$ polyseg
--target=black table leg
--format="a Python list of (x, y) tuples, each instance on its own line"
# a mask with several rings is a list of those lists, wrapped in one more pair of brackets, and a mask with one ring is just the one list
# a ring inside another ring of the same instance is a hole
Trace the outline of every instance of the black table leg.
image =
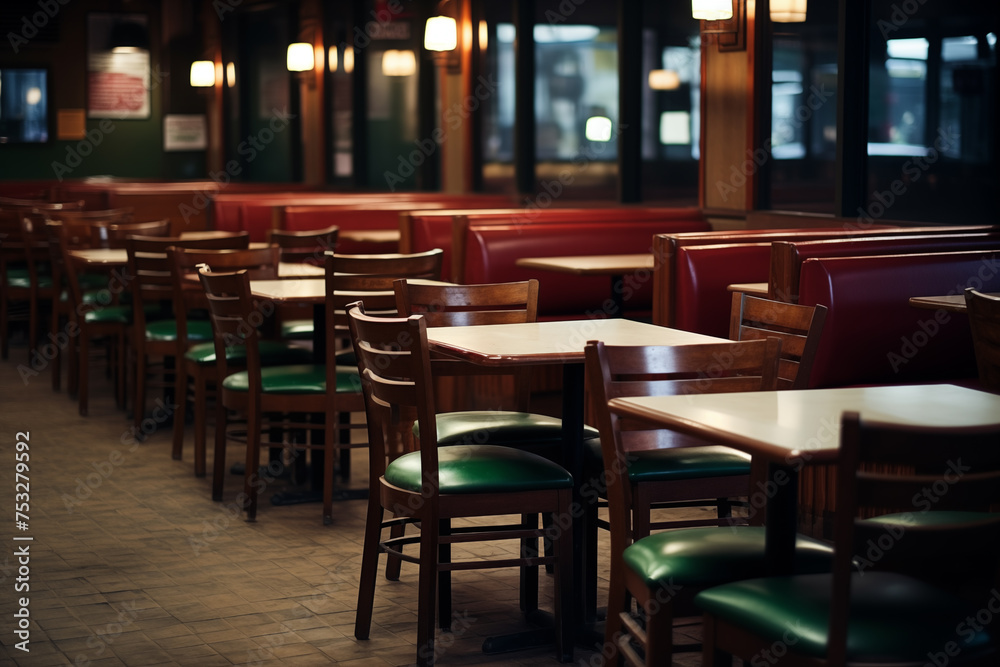
[(767, 483), (764, 491), (767, 495), (766, 516), (766, 552), (769, 574), (774, 575), (790, 574), (793, 570), (794, 551), (797, 531), (797, 513), (798, 471), (786, 465), (769, 462)]

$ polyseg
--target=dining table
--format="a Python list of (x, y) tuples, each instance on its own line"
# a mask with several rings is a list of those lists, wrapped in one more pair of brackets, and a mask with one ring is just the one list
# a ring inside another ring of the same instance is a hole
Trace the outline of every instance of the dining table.
[[(588, 341), (600, 340), (609, 345), (681, 345), (722, 342), (728, 340), (621, 318), (607, 318), (459, 327), (428, 327), (428, 343), (433, 352), (486, 367), (509, 367), (531, 365), (558, 365), (562, 367), (563, 383), (561, 402), (562, 436), (562, 461), (575, 480), (574, 507), (583, 508), (583, 500), (580, 493), (584, 474), (583, 432), (584, 422), (584, 369), (585, 347)], [(596, 618), (596, 564), (591, 556), (585, 557), (584, 538), (580, 523), (583, 511), (573, 516), (573, 540), (575, 591), (574, 609), (578, 640), (589, 649), (603, 640), (600, 634), (595, 635), (592, 626)], [(483, 645), (486, 652), (502, 652), (551, 640), (544, 630), (527, 633), (527, 637), (492, 637)]]
[(765, 506), (766, 553), (771, 575), (791, 573), (797, 525), (798, 472), (807, 465), (836, 463), (839, 453), (841, 417), (844, 412), (855, 411), (864, 419), (894, 424), (926, 426), (978, 426), (1000, 422), (1000, 396), (952, 384), (907, 384), (796, 390), (619, 398), (608, 401), (613, 413), (718, 443), (744, 452), (768, 464), (768, 477), (751, 490), (749, 498), (751, 511)]
[[(943, 310), (949, 312), (966, 313), (966, 304), (964, 292), (958, 294), (924, 296), (914, 296), (909, 299), (909, 304), (914, 307), (923, 309), (936, 310)], [(993, 296), (1000, 297), (1000, 293), (992, 292), (986, 294)]]
[(522, 268), (529, 268), (583, 276), (606, 275), (611, 278), (610, 295), (614, 310), (610, 314), (621, 318), (624, 308), (624, 294), (629, 287), (624, 282), (626, 275), (643, 272), (647, 274), (641, 282), (647, 282), (650, 274), (655, 267), (655, 259), (653, 253), (639, 253), (633, 254), (536, 257), (524, 257), (516, 260), (515, 265)]

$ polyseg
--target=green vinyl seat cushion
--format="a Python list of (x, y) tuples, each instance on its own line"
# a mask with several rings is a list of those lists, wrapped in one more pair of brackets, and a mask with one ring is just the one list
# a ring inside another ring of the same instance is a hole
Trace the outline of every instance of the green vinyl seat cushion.
[[(445, 494), (465, 494), (519, 492), (537, 490), (571, 488), (572, 476), (560, 466), (538, 455), (508, 447), (489, 445), (455, 445), (438, 448), (440, 493)], [(420, 452), (410, 452), (397, 458), (387, 466), (384, 476), (388, 483), (415, 493), (420, 493), (423, 481), (421, 470)]]
[[(326, 394), (326, 366), (317, 364), (297, 364), (261, 368), (262, 393), (278, 394)], [(360, 381), (357, 370), (344, 367), (337, 367), (336, 374), (337, 386), (335, 391), (343, 393), (356, 392), (360, 390)], [(242, 371), (227, 376), (222, 383), (223, 388), (232, 391), (245, 392), (249, 391), (249, 380), (247, 371)]]
[[(702, 588), (766, 574), (767, 562), (765, 555), (765, 532), (763, 527), (751, 526), (716, 527), (712, 526), (659, 532), (641, 539), (626, 548), (623, 554), (624, 564), (641, 577), (649, 590), (680, 585), (685, 587)], [(833, 549), (819, 540), (797, 535), (794, 563), (795, 573), (808, 574), (829, 572), (832, 566)]]
[[(562, 424), (560, 419), (544, 415), (510, 411), (461, 411), (437, 414), (437, 436), (440, 446), (467, 444), (517, 445), (523, 443), (549, 443), (556, 444), (561, 442)], [(589, 440), (599, 437), (599, 431), (586, 425), (584, 431), (584, 439)], [(419, 424), (414, 424), (414, 433), (419, 437)]]
[[(6, 282), (8, 287), (15, 288), (27, 289), (31, 287), (31, 281), (30, 276), (26, 269), (23, 275), (18, 272), (13, 274), (9, 270)], [(38, 287), (44, 289), (51, 288), (53, 284), (52, 276), (48, 274), (40, 274), (38, 277)]]
[[(847, 647), (848, 658), (855, 662), (923, 664), (933, 655), (941, 654), (949, 645), (959, 648), (963, 660), (988, 651), (991, 640), (990, 627), (971, 622), (990, 600), (984, 599), (978, 604), (965, 602), (941, 589), (904, 575), (888, 572), (866, 572), (852, 574)], [(721, 619), (740, 626), (767, 642), (780, 641), (793, 653), (816, 657), (826, 656), (832, 587), (830, 575), (815, 574), (751, 579), (729, 583), (702, 591), (694, 600), (699, 607)]]
[[(749, 474), (751, 457), (747, 454), (724, 446), (697, 446), (637, 451), (629, 452), (629, 479), (634, 483), (694, 479), (706, 477), (723, 477)], [(586, 443), (589, 464), (603, 465), (600, 440), (591, 440)]]
[[(164, 342), (175, 341), (177, 336), (177, 322), (173, 319), (166, 319), (147, 323), (146, 330), (146, 340), (154, 342)], [(213, 336), (211, 324), (208, 320), (188, 320), (187, 327), (189, 341), (211, 341)]]
[(108, 288), (110, 278), (108, 274), (94, 273), (81, 273), (76, 277), (82, 290), (99, 290)]
[[(307, 364), (312, 362), (312, 353), (306, 349), (275, 341), (260, 341), (258, 348), (262, 365), (278, 365)], [(216, 363), (215, 343), (200, 343), (190, 347), (184, 357), (201, 365), (211, 365)], [(226, 347), (226, 360), (231, 361), (245, 362), (246, 356), (246, 345)]]
[[(29, 269), (25, 266), (16, 266), (12, 267), (8, 267), (5, 275), (7, 284), (11, 284), (11, 280), (22, 280), (26, 281), (30, 279), (30, 274)], [(28, 286), (27, 281), (23, 285)]]
[(132, 306), (114, 305), (109, 305), (84, 313), (85, 323), (92, 324), (110, 323), (127, 324), (131, 323), (132, 319), (133, 310)]
[(293, 340), (312, 340), (314, 332), (314, 324), (312, 319), (302, 319), (300, 320), (287, 320), (281, 323), (280, 337)]

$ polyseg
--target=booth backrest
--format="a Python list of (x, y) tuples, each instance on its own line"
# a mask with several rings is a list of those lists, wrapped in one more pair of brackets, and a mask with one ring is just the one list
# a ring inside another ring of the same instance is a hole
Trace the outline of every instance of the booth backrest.
[[(706, 223), (690, 221), (634, 220), (615, 222), (536, 222), (528, 224), (468, 224), (463, 226), (464, 238), (454, 245), (456, 258), (460, 246), (465, 264), (453, 267), (452, 280), (463, 283), (505, 282), (532, 279), (539, 280), (539, 317), (577, 316), (605, 311), (612, 293), (610, 276), (581, 276), (520, 268), (515, 264), (518, 259), (526, 257), (625, 254), (649, 253), (653, 234), (671, 229), (690, 229)], [(623, 303), (628, 310), (649, 311), (652, 293), (649, 272), (632, 276)]]
[[(991, 230), (989, 226), (973, 226), (951, 227), (934, 226), (905, 228), (873, 225), (862, 229), (850, 227), (766, 230), (743, 230), (719, 231), (657, 235), (653, 240), (653, 252), (657, 259), (654, 278), (653, 322), (665, 326), (677, 326), (677, 307), (683, 299), (699, 298), (690, 294), (680, 294), (677, 289), (679, 279), (677, 258), (680, 248), (688, 246), (727, 245), (747, 243), (771, 243), (777, 241), (804, 241), (834, 238), (854, 238), (898, 234), (915, 235), (978, 232)], [(762, 277), (759, 271), (741, 272), (739, 265), (728, 268), (729, 279), (727, 284), (751, 282), (764, 282), (769, 279), (766, 271)], [(689, 277), (686, 282), (698, 284), (698, 277)]]
[(772, 243), (769, 276), (769, 299), (794, 302), (798, 301), (799, 283), (802, 262), (810, 258), (864, 255), (881, 255), (944, 252), (967, 250), (1000, 250), (1000, 229), (990, 232), (983, 232), (913, 235), (897, 235), (842, 239), (829, 239), (817, 241), (781, 241)]
[(897, 383), (976, 378), (976, 367), (967, 317), (959, 314), (915, 308), (908, 303), (911, 296), (961, 294), (968, 285), (987, 291), (1000, 291), (1000, 264), (994, 252), (962, 251), (963, 252), (821, 258), (803, 261), (800, 284), (800, 303), (806, 305), (824, 304), (829, 308), (811, 378), (811, 387), (822, 387), (877, 383)]

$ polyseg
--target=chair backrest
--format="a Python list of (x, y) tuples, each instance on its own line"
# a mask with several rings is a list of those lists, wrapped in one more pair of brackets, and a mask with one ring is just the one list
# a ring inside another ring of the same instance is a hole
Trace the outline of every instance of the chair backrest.
[(265, 316), (256, 310), (251, 294), (249, 272), (245, 269), (234, 272), (216, 273), (203, 266), (197, 271), (205, 294), (212, 326), (219, 377), (225, 377), (228, 373), (225, 348), (246, 345), (246, 369), (251, 390), (248, 395), (252, 419), (254, 414), (259, 415), (260, 403), (260, 392), (254, 389), (260, 387), (260, 361), (258, 345), (259, 327), (257, 320)]
[(267, 241), (281, 248), (281, 258), (283, 262), (302, 262), (320, 266), (324, 265), (324, 253), (336, 251), (339, 229), (335, 224), (322, 229), (294, 231), (274, 229), (268, 230)]
[(144, 308), (154, 304), (160, 304), (162, 316), (169, 316), (172, 310), (174, 285), (172, 277), (171, 260), (167, 253), (168, 248), (173, 247), (204, 249), (246, 249), (249, 243), (249, 235), (244, 231), (230, 236), (205, 239), (183, 239), (175, 237), (151, 237), (130, 235), (126, 240), (126, 248), (128, 256), (128, 270), (133, 298), (133, 323), (137, 339), (145, 334), (146, 313)]
[(632, 543), (631, 524), (628, 513), (633, 503), (627, 472), (630, 452), (706, 443), (678, 436), (675, 432), (612, 414), (607, 405), (611, 399), (625, 397), (772, 390), (776, 389), (781, 343), (776, 337), (766, 339), (677, 346), (609, 346), (597, 341), (589, 341), (585, 347), (586, 375), (600, 434), (605, 469), (613, 550), (623, 549)]
[(111, 223), (102, 227), (99, 232), (104, 246), (111, 248), (124, 248), (128, 236), (168, 237), (170, 229), (170, 219), (157, 220), (138, 222), (123, 222)]
[(737, 292), (733, 294), (729, 337), (733, 340), (753, 340), (770, 337), (777, 337), (782, 341), (778, 378), (778, 389), (804, 389), (808, 387), (811, 371), (828, 309), (824, 305), (807, 306), (775, 301)]
[(967, 287), (964, 294), (976, 358), (979, 380), (984, 389), (994, 392), (1000, 392), (1000, 298), (982, 293)]
[(133, 219), (134, 207), (123, 207), (114, 209), (96, 210), (74, 210), (70, 209), (52, 210), (44, 210), (47, 219), (65, 222), (76, 222), (100, 224), (104, 225), (121, 222), (129, 222)]
[(390, 276), (396, 278), (421, 278), (439, 280), (441, 275), (443, 251), (439, 248), (427, 252), (408, 254), (348, 255), (334, 254), (334, 267), (337, 272), (369, 275), (370, 276)]
[[(360, 302), (348, 307), (349, 327), (360, 374), (365, 403), (370, 447), (370, 479), (377, 479), (384, 473), (387, 462), (417, 445), (420, 452), (424, 497), (435, 499), (439, 491), (436, 423), (429, 352), (425, 320), (422, 316), (396, 317), (376, 317), (366, 314)], [(412, 431), (413, 420), (420, 420), (419, 439), (414, 443)]]
[[(534, 279), (519, 282), (464, 285), (427, 285), (401, 279), (394, 282), (397, 310), (402, 315), (419, 314), (425, 316), (428, 327), (463, 326), (535, 322), (537, 317), (538, 281)], [(531, 375), (529, 367), (501, 368), (493, 369), (458, 360), (432, 356), (434, 375), (497, 375), (512, 376), (515, 380), (515, 398), (517, 409), (524, 412), (528, 411)]]
[(367, 312), (381, 316), (393, 316), (397, 314), (394, 288), (395, 276), (342, 273), (334, 269), (338, 266), (338, 256), (328, 253), (325, 266), (326, 322), (327, 341), (335, 344), (340, 341), (350, 342), (349, 324), (347, 318), (347, 308), (348, 304), (361, 300), (366, 304)]
[(207, 307), (205, 291), (190, 277), (197, 276), (198, 265), (206, 265), (211, 273), (234, 273), (241, 270), (247, 270), (249, 277), (259, 279), (277, 279), (279, 249), (275, 246), (270, 245), (262, 248), (209, 250), (171, 246), (167, 251), (170, 258), (173, 286), (174, 312), (177, 322), (178, 355), (187, 349), (187, 322), (189, 310)]
[[(1000, 499), (1000, 415), (996, 424), (976, 427), (926, 427), (881, 423), (861, 418), (855, 411), (842, 415), (837, 476), (837, 511), (834, 517), (834, 567), (827, 664), (844, 664), (847, 620), (853, 573), (877, 569), (902, 572), (937, 584), (962, 579), (977, 584), (973, 598), (986, 600), (997, 573), (1000, 514), (986, 514), (989, 507)], [(916, 520), (916, 515), (928, 512), (941, 513), (943, 520)], [(896, 512), (896, 522), (878, 521), (877, 516)], [(871, 544), (877, 545), (878, 550), (873, 557)]]

